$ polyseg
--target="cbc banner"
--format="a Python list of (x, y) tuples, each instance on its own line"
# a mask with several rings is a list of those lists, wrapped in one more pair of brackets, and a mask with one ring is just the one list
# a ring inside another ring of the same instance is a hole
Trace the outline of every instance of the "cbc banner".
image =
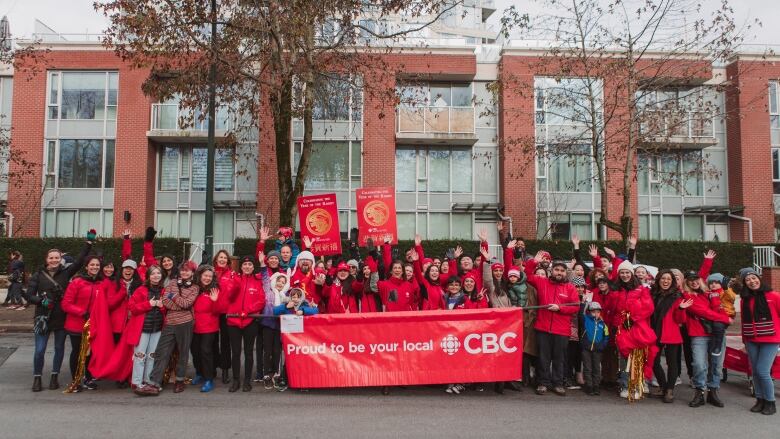
[(521, 379), (522, 373), (522, 310), (518, 308), (498, 309), (321, 315), (302, 318), (290, 325), (283, 325), (283, 349), (291, 387), (310, 388), (412, 385), (509, 381)]

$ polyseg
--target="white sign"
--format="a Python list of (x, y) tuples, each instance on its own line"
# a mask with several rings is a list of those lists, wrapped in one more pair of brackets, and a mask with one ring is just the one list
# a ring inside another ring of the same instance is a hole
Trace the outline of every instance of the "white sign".
[(303, 320), (303, 316), (295, 315), (281, 315), (281, 327), (280, 329), (281, 333), (287, 333), (291, 334), (302, 333), (304, 332)]

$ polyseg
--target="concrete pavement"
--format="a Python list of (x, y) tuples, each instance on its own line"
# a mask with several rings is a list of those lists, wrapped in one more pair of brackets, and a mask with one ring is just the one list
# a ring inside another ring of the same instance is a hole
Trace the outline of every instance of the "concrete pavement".
[[(693, 409), (686, 406), (692, 392), (687, 386), (678, 386), (676, 403), (667, 405), (651, 398), (631, 405), (606, 391), (599, 397), (587, 396), (578, 391), (570, 391), (566, 398), (553, 395), (538, 396), (529, 391), (520, 393), (509, 391), (502, 396), (487, 390), (483, 393), (470, 391), (458, 396), (445, 394), (442, 390), (424, 387), (393, 389), (391, 396), (383, 396), (375, 389), (350, 389), (274, 392), (255, 387), (252, 392), (231, 394), (221, 383), (211, 394), (200, 394), (194, 386), (177, 395), (168, 388), (158, 397), (140, 398), (107, 382), (101, 382), (99, 390), (69, 395), (56, 391), (31, 392), (32, 334), (1, 334), (0, 342), (0, 437), (5, 438), (139, 438), (295, 437), (300, 438), (393, 438), (398, 437), (457, 438), (507, 437), (554, 438), (642, 438), (677, 437), (681, 438), (776, 437), (780, 426), (780, 415), (766, 416), (748, 413), (752, 402), (744, 375), (732, 374), (721, 392), (727, 408), (720, 409), (710, 406)], [(44, 381), (46, 386), (52, 352), (47, 354)], [(67, 364), (68, 347), (62, 377), (69, 376)], [(3, 362), (3, 352), (11, 355)]]

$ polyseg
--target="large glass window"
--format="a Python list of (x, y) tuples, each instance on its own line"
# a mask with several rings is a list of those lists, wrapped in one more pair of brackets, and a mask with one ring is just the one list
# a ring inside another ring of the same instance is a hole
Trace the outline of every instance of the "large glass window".
[(113, 231), (113, 210), (71, 209), (46, 209), (43, 211), (42, 228), (42, 233), (43, 237), (75, 237), (82, 236), (87, 230), (95, 228), (99, 236), (111, 236)]
[(650, 240), (704, 240), (704, 217), (695, 215), (676, 215), (644, 214), (639, 216), (639, 238)]
[[(56, 148), (59, 142), (59, 157), (57, 175), (57, 188), (113, 188), (114, 158), (114, 140), (80, 139), (63, 139), (58, 142), (52, 141), (47, 141), (47, 170), (53, 168), (51, 161), (57, 153), (52, 154), (51, 148)], [(47, 176), (47, 187), (50, 187), (50, 180)]]
[(118, 73), (114, 72), (49, 72), (49, 118), (67, 120), (71, 119), (92, 120), (115, 120), (118, 94)]
[[(160, 153), (159, 187), (161, 191), (206, 191), (206, 177), (207, 149), (203, 147), (177, 146), (163, 146)], [(215, 152), (215, 191), (233, 191), (235, 175), (235, 165), (232, 149), (218, 148)]]
[(415, 186), (417, 192), (446, 193), (471, 193), (473, 184), (473, 161), (471, 149), (459, 148), (448, 149), (431, 147), (432, 148), (397, 148), (396, 153), (396, 191), (401, 192), (415, 192)]
[(594, 170), (591, 165), (592, 159), (588, 149), (588, 145), (565, 146), (556, 152), (557, 147), (552, 146), (546, 148), (542, 146), (537, 148), (537, 174), (538, 190), (545, 192), (591, 192), (592, 188), (598, 186), (593, 184)]
[(313, 120), (347, 121), (362, 121), (362, 78), (354, 75), (326, 75), (316, 79), (313, 93), (314, 97)]
[(770, 142), (772, 146), (771, 155), (772, 153), (773, 179), (773, 190), (774, 194), (780, 194), (780, 161), (778, 157), (780, 153), (780, 82), (776, 81), (770, 81), (768, 90), (769, 98), (770, 130)]
[(408, 212), (399, 212), (397, 215), (397, 226), (399, 239), (406, 240), (410, 240), (414, 238), (415, 234), (419, 234), (425, 239), (473, 239), (473, 229), (474, 219), (472, 213), (427, 212), (410, 213)]
[(568, 240), (575, 234), (584, 239), (591, 239), (596, 237), (596, 232), (598, 229), (599, 214), (583, 213), (551, 212), (539, 212), (537, 219), (537, 237), (540, 239), (558, 239)]
[(396, 91), (401, 105), (407, 107), (421, 106), (442, 107), (469, 107), (473, 106), (473, 92), (471, 83), (432, 83), (428, 84), (404, 84), (397, 86)]
[[(360, 187), (362, 173), (361, 142), (355, 141), (317, 141), (313, 143), (306, 177), (305, 190), (348, 190)], [(302, 151), (302, 142), (293, 142), (293, 175), (296, 175)]]
[(690, 151), (688, 152), (671, 152), (659, 154), (640, 154), (638, 158), (638, 170), (637, 174), (638, 184), (638, 191), (640, 195), (699, 196), (703, 196), (703, 176), (701, 171), (702, 163), (702, 151)]

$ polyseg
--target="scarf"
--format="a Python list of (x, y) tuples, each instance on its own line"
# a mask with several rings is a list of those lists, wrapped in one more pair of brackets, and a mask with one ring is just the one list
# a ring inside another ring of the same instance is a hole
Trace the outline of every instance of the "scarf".
[(675, 290), (664, 294), (660, 292), (653, 298), (655, 307), (655, 309), (651, 317), (651, 323), (658, 339), (660, 343), (663, 325), (663, 320), (674, 304), (676, 300), (682, 297), (679, 291)]
[[(775, 334), (775, 329), (768, 303), (765, 294), (769, 290), (762, 286), (757, 290), (749, 290), (746, 286), (741, 294), (743, 300), (742, 313), (742, 322), (743, 336), (748, 337), (771, 336)], [(751, 311), (751, 301), (753, 305), (753, 309)]]

